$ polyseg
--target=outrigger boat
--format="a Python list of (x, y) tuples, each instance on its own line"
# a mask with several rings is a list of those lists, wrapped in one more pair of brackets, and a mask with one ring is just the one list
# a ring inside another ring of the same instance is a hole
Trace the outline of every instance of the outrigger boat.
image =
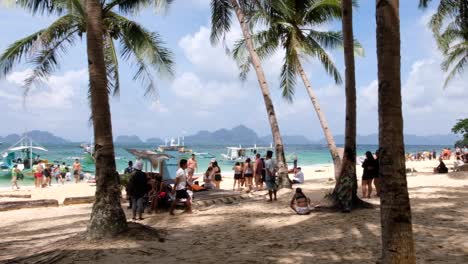
[(34, 161), (43, 162), (47, 163), (47, 160), (37, 160), (41, 156), (37, 154), (37, 151), (41, 151), (46, 152), (48, 150), (41, 146), (34, 143), (32, 139), (29, 136), (25, 135), (14, 144), (8, 148), (0, 152), (3, 160), (0, 163), (1, 170), (0, 175), (2, 177), (7, 177), (11, 176), (11, 172), (14, 165), (16, 165), (22, 172), (23, 176), (32, 176), (32, 167)]
[(255, 145), (253, 146), (255, 147), (243, 147), (239, 145), (239, 147), (227, 147), (227, 153), (225, 154), (221, 154), (222, 158), (221, 160), (225, 162), (232, 162), (230, 163), (239, 162), (245, 162), (246, 159), (249, 158), (253, 161), (258, 153), (264, 156), (268, 150), (273, 150), (273, 148), (271, 144), (270, 147), (259, 147)]
[(168, 139), (167, 137), (165, 140), (165, 144), (158, 147), (156, 151), (161, 152), (172, 151), (176, 151), (182, 153), (190, 153), (193, 151), (190, 149), (186, 149), (186, 147), (184, 144), (184, 137), (177, 137), (177, 142), (175, 138)]

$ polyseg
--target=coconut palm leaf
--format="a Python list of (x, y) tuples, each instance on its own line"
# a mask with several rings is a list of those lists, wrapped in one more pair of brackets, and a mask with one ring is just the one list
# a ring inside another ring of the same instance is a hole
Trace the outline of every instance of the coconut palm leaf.
[(156, 87), (152, 74), (152, 69), (156, 70), (156, 72), (162, 75), (166, 74), (173, 75), (173, 65), (172, 54), (168, 49), (164, 47), (164, 43), (158, 34), (147, 30), (140, 25), (117, 14), (113, 13), (108, 16), (114, 21), (113, 30), (118, 31), (118, 38), (120, 39), (121, 51), (121, 55), (124, 60), (130, 60), (136, 64), (137, 70), (133, 79), (141, 81), (145, 87), (145, 95), (153, 94), (157, 94)]
[(220, 39), (224, 38), (225, 34), (230, 31), (231, 23), (231, 17), (232, 15), (231, 10), (231, 6), (228, 0), (211, 0), (211, 11), (212, 15), (211, 20), (211, 29), (210, 40), (213, 45), (219, 42)]
[(104, 56), (106, 67), (107, 81), (109, 93), (112, 93), (113, 96), (118, 96), (120, 93), (120, 88), (119, 67), (118, 58), (115, 46), (111, 36), (108, 32), (104, 39)]

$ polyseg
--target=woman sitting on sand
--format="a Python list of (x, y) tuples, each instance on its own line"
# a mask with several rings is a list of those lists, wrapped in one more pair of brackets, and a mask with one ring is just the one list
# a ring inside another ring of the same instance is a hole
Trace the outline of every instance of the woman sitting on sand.
[(448, 169), (443, 161), (442, 157), (441, 159), (440, 157), (439, 162), (440, 162), (438, 167), (434, 168), (434, 173), (448, 173)]
[(205, 173), (205, 174), (203, 179), (204, 183), (202, 186), (206, 189), (208, 190), (216, 188), (215, 187), (213, 183), (212, 184), (213, 177), (212, 173), (213, 169), (212, 165), (211, 167), (210, 165)]
[(290, 206), (297, 214), (302, 215), (306, 215), (310, 213), (311, 211), (310, 207), (311, 203), (309, 197), (308, 199), (304, 193), (303, 193), (301, 188), (296, 188), (296, 191), (291, 200), (290, 205)]

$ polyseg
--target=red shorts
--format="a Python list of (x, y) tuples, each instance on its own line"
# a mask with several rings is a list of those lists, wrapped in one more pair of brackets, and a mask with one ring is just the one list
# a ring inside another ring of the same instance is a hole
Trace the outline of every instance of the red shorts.
[(35, 173), (34, 176), (36, 178), (42, 178), (42, 173)]

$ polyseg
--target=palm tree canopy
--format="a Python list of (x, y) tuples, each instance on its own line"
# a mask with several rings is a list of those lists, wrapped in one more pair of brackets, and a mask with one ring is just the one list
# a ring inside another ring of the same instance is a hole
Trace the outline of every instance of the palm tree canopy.
[[(433, 33), (439, 48), (445, 56), (441, 66), (444, 71), (448, 72), (444, 85), (445, 88), (451, 80), (458, 74), (461, 74), (468, 63), (468, 1), (464, 0), (441, 0), (435, 13), (431, 18), (429, 25)], [(431, 0), (420, 0), (420, 7), (427, 7), (427, 3)]]
[[(264, 1), (263, 5), (259, 5), (249, 13), (251, 28), (267, 28), (254, 33), (252, 36), (257, 52), (262, 59), (272, 55), (279, 49), (283, 49), (285, 54), (281, 71), (280, 86), (284, 98), (288, 101), (293, 101), (296, 79), (301, 61), (310, 57), (318, 59), (326, 71), (338, 84), (342, 82), (341, 76), (332, 59), (326, 50), (342, 47), (343, 38), (341, 31), (324, 31), (317, 29), (323, 25), (341, 17), (341, 0), (278, 0), (276, 1)], [(233, 55), (238, 64), (241, 71), (240, 76), (244, 80), (250, 68), (250, 59), (246, 51), (245, 40), (241, 39), (235, 43)], [(355, 42), (357, 54), (364, 54), (358, 42)]]
[[(136, 65), (136, 72), (133, 78), (142, 82), (145, 87), (145, 94), (153, 94), (157, 91), (152, 73), (153, 70), (160, 74), (173, 74), (173, 66), (172, 53), (165, 47), (161, 38), (157, 33), (149, 31), (137, 23), (126, 18), (113, 11), (116, 8), (123, 13), (135, 10), (142, 5), (168, 3), (172, 1), (126, 0), (105, 1), (103, 8), (103, 17), (105, 30), (104, 35), (104, 50), (109, 92), (115, 95), (119, 93), (120, 88), (119, 83), (118, 58), (114, 40), (118, 41), (120, 48), (120, 57)], [(26, 79), (24, 85), (26, 94), (33, 84), (46, 80), (59, 66), (59, 57), (64, 54), (77, 38), (81, 38), (86, 31), (86, 14), (84, 6), (84, 0), (17, 0), (18, 4), (34, 13), (51, 13), (63, 15), (49, 26), (11, 44), (0, 57), (0, 77), (5, 76), (12, 71), (14, 65), (24, 60), (34, 65), (31, 73)]]

